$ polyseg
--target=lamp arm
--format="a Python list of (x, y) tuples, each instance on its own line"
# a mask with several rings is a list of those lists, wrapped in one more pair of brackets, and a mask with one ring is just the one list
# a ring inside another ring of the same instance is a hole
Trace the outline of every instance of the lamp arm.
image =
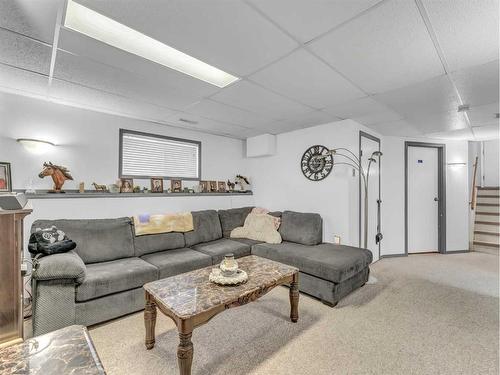
[(354, 158), (358, 164), (360, 164), (360, 160), (353, 152), (346, 148), (336, 148), (328, 151), (334, 155), (337, 151), (338, 150), (342, 150), (347, 152), (351, 154)]
[(357, 165), (358, 163), (359, 165), (358, 160), (354, 159), (348, 155), (346, 155), (341, 153), (337, 153), (333, 155), (333, 158), (335, 158), (335, 156), (343, 157), (347, 159)]

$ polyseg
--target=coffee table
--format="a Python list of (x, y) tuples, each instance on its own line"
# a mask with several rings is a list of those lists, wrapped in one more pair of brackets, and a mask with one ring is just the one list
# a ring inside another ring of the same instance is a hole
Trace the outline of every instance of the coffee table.
[(191, 338), (193, 329), (207, 322), (216, 315), (227, 309), (243, 305), (256, 300), (278, 285), (289, 284), (291, 288), (289, 292), (291, 309), (290, 318), (292, 322), (298, 322), (298, 309), (299, 295), (298, 284), (299, 270), (294, 267), (256, 256), (252, 255), (237, 259), (240, 268), (248, 273), (248, 281), (244, 284), (237, 286), (220, 286), (209, 282), (209, 274), (214, 266), (208, 267), (160, 280), (148, 283), (144, 285), (146, 300), (144, 316), (146, 333), (145, 344), (148, 350), (153, 348), (155, 343), (155, 334), (156, 312), (157, 308), (164, 314), (172, 319), (177, 327), (180, 341), (177, 352), (179, 370), (181, 375), (190, 375), (193, 356), (193, 345)]

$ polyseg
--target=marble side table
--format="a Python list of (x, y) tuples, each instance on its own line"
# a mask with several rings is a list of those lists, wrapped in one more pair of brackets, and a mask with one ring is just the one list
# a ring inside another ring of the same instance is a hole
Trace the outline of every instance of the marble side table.
[(86, 327), (74, 325), (53, 332), (30, 339), (24, 342), (0, 350), (0, 374), (10, 374), (63, 375), (69, 374), (74, 375), (102, 375), (106, 373), (96, 352)]

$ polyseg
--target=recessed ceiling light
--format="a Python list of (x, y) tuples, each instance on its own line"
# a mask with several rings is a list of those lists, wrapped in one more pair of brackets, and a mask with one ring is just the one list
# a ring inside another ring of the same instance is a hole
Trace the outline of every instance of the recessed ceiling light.
[(240, 79), (234, 76), (165, 44), (118, 22), (71, 0), (68, 0), (64, 25), (68, 28), (115, 47), (165, 66), (222, 88)]

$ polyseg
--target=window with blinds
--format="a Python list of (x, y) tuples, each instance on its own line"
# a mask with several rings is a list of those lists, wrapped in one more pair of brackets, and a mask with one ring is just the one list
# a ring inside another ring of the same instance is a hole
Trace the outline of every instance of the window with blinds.
[(145, 178), (160, 177), (173, 179), (200, 180), (201, 164), (201, 142), (133, 131), (120, 129), (120, 172), (120, 177), (125, 178)]

